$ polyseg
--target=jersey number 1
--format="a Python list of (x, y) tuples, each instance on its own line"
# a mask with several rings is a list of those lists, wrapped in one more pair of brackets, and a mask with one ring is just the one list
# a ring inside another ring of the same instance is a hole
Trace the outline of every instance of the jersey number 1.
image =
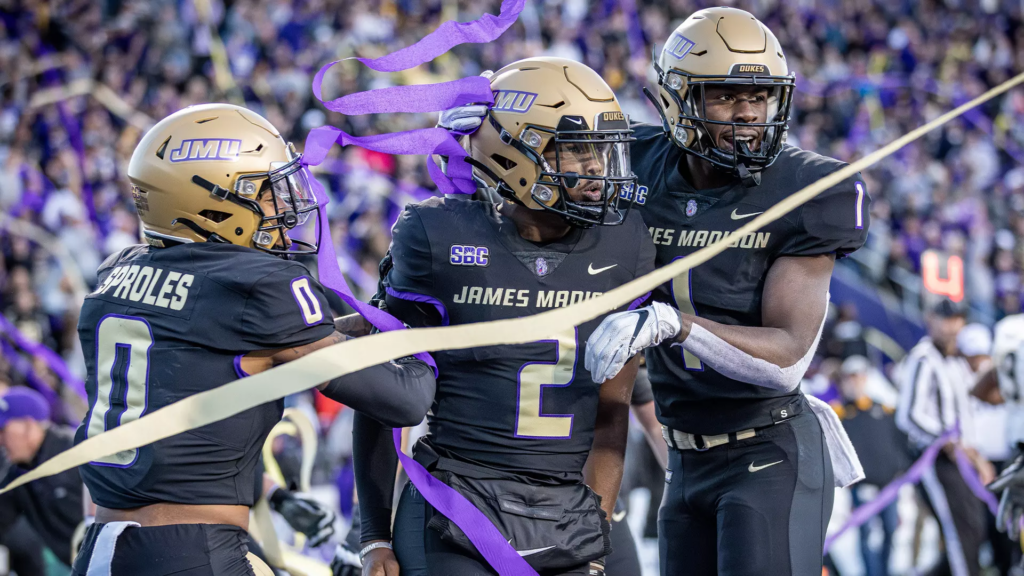
[(546, 340), (540, 342), (552, 342), (556, 347), (556, 362), (533, 362), (525, 364), (520, 368), (518, 379), (518, 390), (515, 438), (534, 438), (561, 439), (571, 437), (573, 415), (542, 415), (543, 387), (564, 387), (570, 385), (574, 379), (577, 350), (577, 329), (573, 327), (558, 334), (555, 340)]
[[(86, 436), (91, 437), (140, 418), (146, 409), (148, 389), (149, 352), (153, 344), (152, 330), (148, 322), (140, 317), (109, 315), (101, 319), (97, 327), (95, 344), (96, 352), (97, 390), (95, 402), (90, 408)], [(131, 466), (137, 457), (137, 449), (123, 451), (97, 460), (93, 464), (121, 467)]]
[[(692, 270), (688, 270), (685, 274), (677, 277), (672, 280), (672, 292), (678, 310), (683, 313), (699, 316), (696, 311), (692, 299)], [(703, 371), (704, 367), (702, 361), (692, 353), (680, 347), (683, 356), (684, 366), (685, 370), (699, 371)]]

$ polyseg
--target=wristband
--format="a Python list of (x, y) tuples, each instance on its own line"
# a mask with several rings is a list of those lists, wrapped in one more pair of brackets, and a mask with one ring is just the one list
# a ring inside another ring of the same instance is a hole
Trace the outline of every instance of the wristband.
[(381, 548), (386, 548), (390, 550), (393, 550), (392, 544), (389, 542), (382, 542), (376, 542), (369, 544), (360, 550), (359, 554), (359, 558), (361, 562), (364, 560), (366, 554), (373, 550)]

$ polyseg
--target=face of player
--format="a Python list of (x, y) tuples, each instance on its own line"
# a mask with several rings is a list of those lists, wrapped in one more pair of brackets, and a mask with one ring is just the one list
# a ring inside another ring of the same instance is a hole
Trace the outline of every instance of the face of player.
[[(564, 173), (575, 173), (581, 176), (589, 176), (602, 177), (608, 175), (609, 154), (612, 144), (598, 142), (594, 144), (584, 143), (564, 143), (558, 145), (557, 171)], [(571, 201), (581, 204), (598, 204), (602, 202), (602, 193), (604, 185), (603, 180), (580, 178), (575, 187), (567, 187)], [(544, 154), (544, 158), (552, 168), (556, 168), (556, 153), (553, 147), (549, 148)]]
[[(258, 202), (263, 210), (265, 217), (272, 217), (278, 215), (285, 208), (281, 205), (281, 201), (274, 196), (269, 190), (265, 190), (260, 194)], [(279, 229), (280, 237), (273, 247), (279, 249), (286, 249), (290, 247), (292, 243), (287, 234), (286, 229)]]
[[(741, 123), (766, 123), (769, 105), (769, 89), (752, 86), (720, 86), (710, 85), (705, 87), (704, 96), (704, 111), (707, 119), (717, 121)], [(711, 139), (716, 147), (722, 150), (733, 151), (736, 143), (732, 140), (745, 141), (750, 150), (759, 150), (765, 127), (737, 127), (734, 134), (732, 126), (709, 123), (705, 125)]]

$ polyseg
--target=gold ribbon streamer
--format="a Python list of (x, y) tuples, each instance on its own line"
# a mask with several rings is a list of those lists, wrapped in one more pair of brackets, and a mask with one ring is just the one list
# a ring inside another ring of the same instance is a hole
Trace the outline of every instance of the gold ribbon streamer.
[[(52, 475), (121, 451), (135, 449), (165, 438), (221, 420), (255, 407), (308, 389), (320, 383), (387, 361), (425, 351), (449, 350), (494, 345), (526, 343), (547, 338), (563, 329), (580, 324), (628, 303), (677, 276), (707, 261), (728, 248), (731, 238), (726, 238), (595, 298), (572, 306), (522, 318), (464, 325), (388, 332), (336, 344), (284, 365), (189, 397), (87, 440), (47, 461), (4, 488), (1, 494), (40, 478)], [(1022, 73), (949, 112), (914, 130), (878, 150), (798, 191), (767, 210), (736, 231), (732, 238), (753, 233), (851, 176), (871, 166), (932, 130), (1024, 82)]]

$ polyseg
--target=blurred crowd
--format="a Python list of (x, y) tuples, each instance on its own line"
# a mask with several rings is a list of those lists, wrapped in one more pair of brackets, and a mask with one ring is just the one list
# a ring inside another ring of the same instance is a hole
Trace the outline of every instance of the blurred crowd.
[[(213, 101), (242, 103), (264, 115), (300, 148), (309, 130), (327, 123), (359, 136), (434, 125), (435, 115), (412, 114), (347, 117), (326, 111), (311, 94), (310, 83), (319, 66), (349, 56), (376, 57), (413, 43), (446, 19), (467, 20), (498, 9), (498, 0), (0, 0), (0, 314), (25, 337), (58, 351), (79, 377), (84, 369), (75, 331), (80, 301), (105, 256), (138, 241), (139, 233), (125, 171), (133, 147), (151, 123), (187, 105)], [(529, 0), (518, 22), (495, 43), (460, 46), (426, 66), (395, 74), (375, 73), (353, 61), (342, 62), (325, 77), (323, 92), (327, 98), (390, 85), (444, 81), (477, 74), (527, 56), (553, 55), (580, 60), (602, 73), (635, 121), (660, 121), (640, 90), (655, 83), (649, 57), (683, 18), (705, 5), (730, 4), (753, 11), (781, 40), (798, 86), (789, 142), (850, 162), (1024, 70), (1024, 14), (1019, 0), (666, 0)], [(895, 153), (863, 174), (873, 201), (868, 245), (843, 264), (879, 291), (894, 294), (905, 309), (918, 315), (921, 307), (921, 255), (929, 250), (962, 259), (970, 318), (985, 325), (1022, 310), (1024, 287), (1024, 90), (1015, 89)], [(388, 247), (390, 226), (404, 204), (430, 196), (432, 188), (421, 157), (400, 157), (337, 147), (315, 173), (333, 198), (329, 213), (342, 267), (358, 295), (367, 296), (375, 287), (378, 262)], [(886, 379), (880, 360), (859, 347), (856, 313), (844, 308), (836, 318), (815, 377), (842, 393), (853, 374), (871, 371), (873, 401), (893, 407), (898, 393), (877, 383)], [(31, 383), (60, 391), (65, 385), (39, 356), (29, 355), (0, 329), (0, 386)], [(351, 493), (349, 476), (336, 471), (350, 449), (345, 413), (318, 398), (308, 406), (319, 413), (330, 455), (320, 477)], [(81, 405), (73, 403), (53, 416), (72, 425), (81, 419)]]

